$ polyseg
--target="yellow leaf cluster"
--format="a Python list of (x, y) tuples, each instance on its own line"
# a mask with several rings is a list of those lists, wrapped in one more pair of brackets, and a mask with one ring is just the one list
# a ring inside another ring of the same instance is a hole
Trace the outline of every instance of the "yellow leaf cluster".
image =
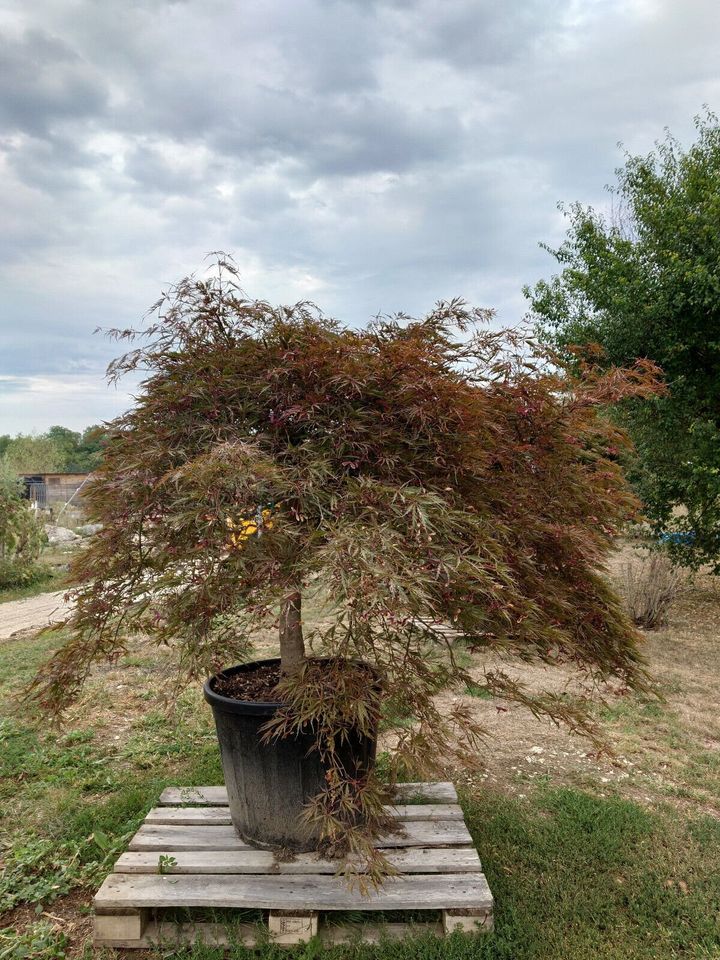
[(236, 520), (230, 517), (226, 517), (226, 525), (229, 531), (228, 546), (232, 548), (241, 549), (248, 539), (259, 534), (262, 529), (271, 529), (273, 525), (271, 510), (266, 508), (257, 515), (251, 518), (245, 517), (240, 517)]

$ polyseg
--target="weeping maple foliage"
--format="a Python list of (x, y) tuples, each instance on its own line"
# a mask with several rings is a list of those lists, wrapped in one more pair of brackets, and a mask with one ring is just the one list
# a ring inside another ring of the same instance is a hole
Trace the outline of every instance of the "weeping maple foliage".
[[(657, 370), (649, 363), (601, 372), (588, 366), (572, 375), (558, 370), (524, 333), (489, 329), (490, 314), (458, 300), (440, 303), (424, 319), (380, 318), (364, 329), (346, 329), (307, 302), (280, 308), (244, 296), (233, 261), (221, 255), (210, 275), (181, 280), (155, 305), (152, 323), (143, 331), (114, 331), (116, 337), (141, 343), (110, 366), (112, 379), (138, 369), (146, 373), (135, 407), (114, 422), (103, 462), (86, 490), (85, 505), (102, 530), (73, 565), (71, 635), (35, 680), (34, 696), (55, 712), (76, 698), (94, 662), (121, 657), (131, 634), (143, 633), (174, 650), (183, 682), (250, 658), (254, 633), (295, 615), (295, 642), (300, 635), (300, 660), (280, 684), (287, 704), (266, 734), (281, 737), (314, 720), (319, 748), (332, 764), (333, 745), (352, 724), (371, 729), (381, 708), (377, 688), (342, 665), (364, 660), (378, 671), (384, 713), (396, 737), (391, 767), (429, 776), (478, 759), (481, 733), (464, 704), (440, 708), (434, 694), (473, 683), (459, 649), (485, 650), (528, 662), (573, 663), (593, 680), (613, 676), (634, 689), (646, 683), (636, 635), (602, 574), (602, 564), (621, 525), (638, 510), (616, 459), (627, 438), (603, 413), (605, 406), (658, 390)], [(307, 815), (324, 823), (328, 840), (360, 851), (364, 835), (382, 817), (377, 785), (348, 783), (339, 768)], [(523, 703), (535, 712), (592, 734), (587, 714), (564, 696), (532, 693), (499, 669), (487, 670), (483, 685), (496, 697)], [(312, 624), (300, 622), (300, 603), (309, 598), (321, 613)], [(358, 809), (364, 813), (366, 832), (347, 829)], [(451, 624), (461, 636), (450, 643), (441, 624)], [(314, 656), (302, 661), (305, 643)]]

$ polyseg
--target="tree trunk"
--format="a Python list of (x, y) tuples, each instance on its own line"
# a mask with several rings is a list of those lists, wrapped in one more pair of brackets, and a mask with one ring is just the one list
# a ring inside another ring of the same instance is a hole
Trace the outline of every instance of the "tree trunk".
[(280, 621), (280, 637), (281, 673), (291, 675), (297, 672), (305, 658), (305, 650), (302, 630), (301, 613), (301, 595), (299, 591), (294, 591), (283, 599), (281, 606)]

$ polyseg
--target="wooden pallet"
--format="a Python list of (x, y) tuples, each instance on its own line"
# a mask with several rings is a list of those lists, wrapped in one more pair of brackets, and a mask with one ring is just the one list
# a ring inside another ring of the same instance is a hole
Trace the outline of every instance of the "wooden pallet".
[[(365, 897), (334, 874), (337, 865), (312, 853), (300, 854), (289, 860), (278, 859), (272, 851), (255, 849), (240, 839), (232, 828), (225, 787), (167, 788), (160, 797), (160, 805), (151, 811), (95, 897), (95, 943), (125, 948), (146, 948), (158, 943), (187, 944), (199, 939), (218, 945), (233, 943), (254, 944), (264, 936), (282, 944), (295, 944), (316, 935), (329, 944), (359, 936), (364, 940), (376, 940), (383, 936), (403, 936), (411, 929), (430, 930), (441, 935), (456, 930), (471, 932), (492, 929), (493, 900), (451, 783), (398, 785), (396, 805), (389, 809), (400, 827), (377, 842), (399, 874), (388, 878), (381, 889)], [(441, 911), (443, 923), (338, 924), (332, 921), (339, 911), (361, 912), (368, 921), (379, 911)], [(191, 914), (201, 908), (267, 911), (265, 932), (255, 924), (228, 924), (193, 921)], [(163, 911), (179, 908), (190, 913), (190, 923), (163, 921)]]

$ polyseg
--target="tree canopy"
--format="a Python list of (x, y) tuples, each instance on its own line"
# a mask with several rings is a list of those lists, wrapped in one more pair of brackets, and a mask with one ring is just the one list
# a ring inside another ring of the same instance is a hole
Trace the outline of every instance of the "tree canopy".
[(43, 528), (29, 508), (27, 502), (21, 499), (21, 488), (15, 476), (3, 468), (0, 461), (0, 588), (23, 586), (45, 575), (45, 570), (38, 562), (45, 539)]
[(61, 471), (64, 460), (63, 451), (59, 444), (48, 435), (24, 435), (20, 434), (13, 438), (8, 438), (2, 458), (5, 466), (16, 474), (25, 473), (45, 473)]
[(7, 435), (0, 436), (0, 462), (15, 473), (39, 473), (62, 472), (76, 473), (91, 472), (100, 462), (106, 438), (106, 428), (102, 425), (93, 425), (80, 432), (56, 424), (43, 434), (19, 434), (14, 437)]
[[(425, 774), (477, 761), (479, 731), (465, 705), (439, 708), (433, 694), (473, 683), (457, 645), (550, 664), (572, 662), (592, 679), (614, 675), (633, 688), (645, 683), (637, 637), (600, 569), (619, 528), (638, 508), (616, 459), (627, 438), (597, 410), (626, 396), (646, 396), (657, 388), (652, 364), (602, 372), (586, 366), (573, 377), (549, 368), (530, 340), (516, 333), (489, 330), (487, 313), (457, 300), (441, 303), (424, 318), (386, 317), (361, 330), (345, 328), (307, 303), (282, 308), (244, 297), (232, 262), (222, 258), (214, 276), (185, 279), (167, 293), (139, 345), (111, 366), (111, 377), (139, 368), (147, 373), (135, 407), (114, 422), (106, 454), (86, 492), (85, 506), (103, 528), (72, 565), (75, 605), (69, 638), (37, 677), (36, 696), (54, 710), (75, 698), (93, 663), (122, 655), (131, 633), (140, 631), (175, 650), (182, 677), (204, 675), (250, 657), (256, 630), (277, 624), (282, 601), (293, 592), (312, 599), (318, 614), (304, 629), (312, 654), (370, 662), (381, 675), (386, 715), (413, 721), (390, 723), (397, 741), (393, 764)], [(312, 658), (284, 688), (294, 712), (280, 719), (284, 730), (315, 717), (329, 739), (363, 708), (355, 685)], [(483, 685), (494, 694), (590, 732), (591, 725), (579, 706), (560, 694), (533, 694), (499, 668), (488, 668)], [(436, 624), (453, 624), (462, 639), (451, 645)], [(139, 334), (121, 330), (116, 337), (132, 340)]]
[(576, 204), (568, 209), (569, 228), (565, 241), (557, 250), (548, 248), (562, 269), (560, 274), (527, 290), (542, 337), (570, 359), (572, 345), (583, 347), (581, 353), (606, 366), (631, 364), (637, 358), (651, 359), (664, 370), (668, 391), (617, 407), (614, 415), (630, 430), (637, 452), (629, 464), (631, 475), (657, 533), (668, 533), (669, 547), (681, 562), (695, 566), (708, 562), (720, 573), (720, 128), (716, 116), (709, 114), (696, 120), (697, 140), (687, 151), (669, 135), (647, 156), (628, 156), (611, 191), (612, 215), (608, 217)]

